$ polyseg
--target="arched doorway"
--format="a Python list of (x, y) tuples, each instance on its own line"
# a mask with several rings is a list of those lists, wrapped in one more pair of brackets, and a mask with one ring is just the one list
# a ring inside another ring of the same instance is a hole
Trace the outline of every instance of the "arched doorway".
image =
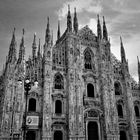
[(124, 131), (120, 131), (120, 140), (127, 140), (126, 132)]
[(63, 140), (63, 135), (62, 131), (55, 131), (54, 134), (54, 140)]
[(36, 140), (36, 135), (35, 131), (28, 131), (26, 134), (26, 140)]
[(140, 140), (140, 130), (138, 130), (138, 140)]
[(87, 130), (88, 134), (88, 140), (99, 140), (98, 129), (98, 124), (95, 122), (89, 122), (88, 125), (88, 132)]

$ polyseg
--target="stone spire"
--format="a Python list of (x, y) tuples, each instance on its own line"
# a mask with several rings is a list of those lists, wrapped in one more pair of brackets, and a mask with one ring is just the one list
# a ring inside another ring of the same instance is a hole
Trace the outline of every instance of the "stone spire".
[(22, 37), (19, 50), (19, 54), (18, 63), (21, 63), (22, 61), (23, 59), (24, 61), (25, 53), (24, 40), (24, 34), (25, 32), (23, 28), (22, 32), (23, 30)]
[(70, 10), (70, 5), (68, 5), (68, 9), (67, 22), (67, 30), (70, 32), (72, 32), (72, 23)]
[(74, 8), (74, 13), (73, 26), (74, 32), (77, 33), (78, 31), (78, 21), (77, 17), (76, 8)]
[(106, 26), (105, 19), (103, 15), (103, 39), (108, 40), (108, 34)]
[(49, 43), (51, 40), (50, 29), (49, 16), (47, 20), (49, 20), (47, 22), (47, 26), (45, 38), (45, 43)]
[(120, 38), (120, 42), (121, 48), (121, 59), (122, 63), (126, 63), (125, 51), (124, 48), (121, 36)]
[(40, 39), (39, 37), (39, 42), (37, 55), (38, 55), (39, 58), (41, 55), (41, 47), (40, 43)]
[(98, 39), (101, 39), (102, 37), (102, 31), (100, 22), (99, 15), (97, 15), (97, 33)]
[(139, 85), (139, 89), (140, 87), (140, 66), (139, 57), (137, 55), (138, 67), (138, 75)]
[(58, 27), (57, 36), (57, 40), (61, 39), (60, 38), (60, 21), (58, 21)]
[(12, 38), (9, 49), (8, 57), (7, 60), (8, 58), (7, 62), (10, 63), (15, 63), (17, 59), (16, 54), (16, 45), (17, 45), (15, 37), (15, 27), (13, 33)]
[(33, 61), (35, 59), (36, 55), (36, 48), (37, 50), (36, 41), (36, 33), (34, 33), (34, 36), (32, 46), (32, 55)]
[(53, 31), (52, 29), (51, 41), (51, 46), (53, 46)]

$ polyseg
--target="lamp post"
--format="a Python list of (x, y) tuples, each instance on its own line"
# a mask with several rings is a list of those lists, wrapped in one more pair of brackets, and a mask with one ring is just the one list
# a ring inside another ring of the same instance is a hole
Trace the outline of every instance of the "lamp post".
[(26, 131), (27, 127), (26, 124), (27, 110), (27, 101), (28, 93), (31, 88), (31, 84), (29, 80), (27, 80), (29, 79), (25, 80), (24, 84), (25, 94), (25, 110), (23, 120), (23, 140), (26, 140)]

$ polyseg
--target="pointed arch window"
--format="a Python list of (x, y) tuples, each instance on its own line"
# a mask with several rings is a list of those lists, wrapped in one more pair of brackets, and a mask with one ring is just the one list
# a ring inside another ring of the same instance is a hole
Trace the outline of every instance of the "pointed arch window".
[(63, 76), (59, 73), (58, 72), (55, 76), (54, 83), (54, 88), (57, 89), (64, 89), (64, 83)]
[(88, 84), (87, 85), (87, 96), (90, 97), (94, 97), (95, 96), (94, 93), (94, 86), (90, 83)]
[(84, 63), (85, 69), (92, 69), (92, 59), (91, 54), (88, 49), (87, 51), (86, 49), (84, 56), (85, 65)]
[(121, 104), (118, 104), (117, 106), (118, 116), (121, 118), (123, 118), (123, 109)]
[(29, 104), (28, 111), (36, 111), (36, 99), (32, 98), (30, 99), (29, 100)]
[(62, 114), (62, 102), (60, 100), (56, 100), (55, 105), (55, 113), (58, 114)]
[(122, 90), (121, 85), (119, 82), (115, 82), (114, 85), (115, 91), (115, 95), (121, 95), (122, 94)]
[(135, 107), (134, 108), (136, 117), (140, 117), (139, 108), (139, 107), (135, 105)]

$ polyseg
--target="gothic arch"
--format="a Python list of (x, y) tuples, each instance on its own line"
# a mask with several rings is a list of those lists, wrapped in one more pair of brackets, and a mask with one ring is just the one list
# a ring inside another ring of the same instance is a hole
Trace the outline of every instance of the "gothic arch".
[(94, 93), (95, 90), (94, 85), (90, 83), (88, 83), (87, 86), (87, 96), (89, 97), (93, 97), (94, 99), (95, 95), (95, 91)]
[(134, 107), (136, 117), (140, 117), (139, 107), (140, 106), (136, 105)]
[(87, 69), (93, 69), (93, 61), (92, 61), (94, 57), (94, 55), (91, 49), (87, 48), (86, 48), (84, 52), (84, 68)]
[(59, 72), (55, 74), (54, 79), (54, 88), (57, 89), (64, 89), (64, 80), (62, 74), (61, 76), (61, 72), (60, 74)]
[(55, 103), (55, 113), (58, 114), (62, 114), (62, 101), (60, 100), (56, 100)]
[(115, 95), (121, 95), (122, 93), (122, 87), (119, 81), (116, 81), (114, 84)]
[(140, 117), (140, 102), (137, 100), (135, 100), (134, 103), (134, 107), (135, 115), (136, 117)]
[(123, 108), (122, 104), (117, 104), (117, 107), (118, 115), (121, 119), (122, 118), (124, 117)]

